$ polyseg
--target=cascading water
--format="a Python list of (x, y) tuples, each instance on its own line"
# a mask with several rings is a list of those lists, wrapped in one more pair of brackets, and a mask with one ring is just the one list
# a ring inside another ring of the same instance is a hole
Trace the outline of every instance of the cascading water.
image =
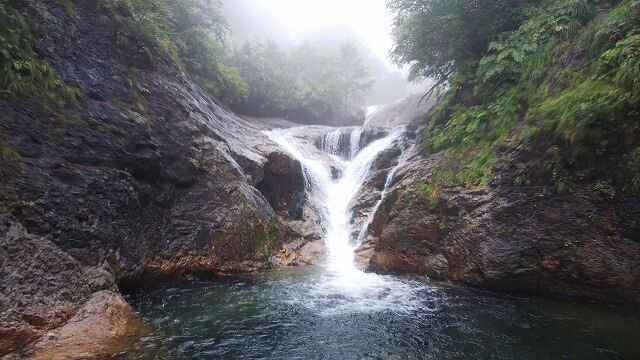
[[(133, 341), (117, 358), (136, 359), (207, 359), (211, 358), (240, 359), (529, 359), (575, 358), (580, 359), (636, 359), (638, 354), (636, 335), (640, 329), (640, 318), (637, 313), (618, 309), (606, 309), (573, 303), (562, 303), (506, 297), (458, 287), (441, 287), (425, 279), (408, 276), (381, 276), (358, 271), (354, 264), (354, 246), (348, 240), (354, 229), (350, 227), (349, 202), (362, 186), (380, 152), (402, 144), (401, 128), (393, 130), (384, 137), (367, 145), (367, 140), (386, 132), (358, 134), (362, 129), (352, 128), (336, 129), (325, 136), (325, 144), (308, 142), (307, 129), (272, 130), (268, 135), (302, 163), (304, 168), (309, 205), (320, 214), (330, 256), (326, 267), (289, 268), (231, 279), (191, 282), (179, 287), (170, 286), (129, 296), (129, 301), (143, 318), (148, 320), (152, 332)], [(397, 170), (411, 153), (405, 150), (399, 157), (399, 164), (389, 172), (382, 197), (390, 185)], [(366, 233), (366, 223), (360, 232)]]
[[(365, 273), (357, 269), (354, 263), (354, 252), (357, 244), (350, 244), (351, 218), (349, 203), (362, 187), (370, 171), (372, 163), (381, 152), (390, 148), (403, 137), (404, 128), (400, 127), (393, 130), (386, 136), (360, 149), (362, 128), (340, 129), (334, 130), (325, 135), (322, 140), (322, 149), (334, 157), (335, 162), (343, 166), (342, 176), (336, 180), (332, 179), (330, 167), (306, 148), (304, 142), (294, 136), (291, 129), (279, 129), (266, 132), (269, 137), (287, 151), (304, 166), (311, 200), (321, 209), (325, 232), (325, 242), (329, 255), (324, 281), (317, 284), (309, 292), (311, 297), (303, 300), (308, 304), (325, 309), (324, 312), (359, 311), (372, 311), (386, 309), (401, 311), (412, 308), (416, 301), (412, 295), (419, 288), (404, 282), (400, 282), (378, 275)], [(388, 186), (395, 170), (392, 170), (385, 186)]]

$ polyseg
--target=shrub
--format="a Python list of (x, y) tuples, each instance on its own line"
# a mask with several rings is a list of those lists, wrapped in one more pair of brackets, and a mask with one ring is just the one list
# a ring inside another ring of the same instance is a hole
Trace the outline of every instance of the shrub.
[(615, 190), (614, 188), (609, 181), (598, 180), (594, 186), (594, 188), (598, 195), (601, 199), (611, 201), (615, 196)]

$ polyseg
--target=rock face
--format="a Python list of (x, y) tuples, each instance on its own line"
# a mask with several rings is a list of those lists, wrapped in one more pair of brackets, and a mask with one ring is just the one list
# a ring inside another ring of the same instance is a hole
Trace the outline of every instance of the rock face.
[(435, 104), (438, 97), (435, 95), (424, 98), (422, 94), (416, 94), (400, 100), (394, 103), (383, 106), (377, 110), (367, 118), (366, 125), (373, 126), (393, 127), (393, 126), (410, 124), (418, 118), (424, 117)]
[(299, 161), (293, 159), (288, 155), (283, 152), (275, 151), (266, 156), (268, 160), (264, 168), (264, 177), (262, 181), (256, 185), (257, 189), (262, 193), (271, 205), (274, 210), (284, 217), (295, 220), (301, 219), (303, 215), (303, 206), (306, 198), (305, 189), (305, 181), (301, 165)]
[(620, 176), (625, 159), (613, 155), (607, 164), (600, 164), (595, 171), (599, 174), (610, 174), (613, 191), (604, 193), (595, 180), (586, 179), (574, 186), (575, 192), (564, 196), (555, 195), (553, 188), (542, 176), (521, 186), (515, 186), (518, 165), (537, 156), (518, 149), (505, 149), (505, 160), (494, 169), (495, 179), (488, 189), (468, 190), (456, 187), (442, 188), (432, 195), (420, 190), (420, 185), (432, 179), (434, 170), (446, 160), (441, 154), (424, 157), (419, 149), (398, 172), (392, 188), (376, 213), (367, 237), (356, 253), (359, 264), (365, 269), (382, 273), (414, 273), (427, 275), (434, 279), (458, 282), (500, 291), (544, 295), (561, 295), (640, 305), (640, 211), (639, 195), (623, 191), (624, 177)]
[[(0, 188), (0, 356), (10, 351), (23, 351), (24, 345), (75, 317), (79, 309), (101, 291), (135, 290), (163, 281), (176, 281), (184, 278), (258, 270), (272, 266), (319, 261), (323, 254), (317, 243), (319, 230), (302, 210), (305, 205), (301, 195), (300, 167), (260, 132), (266, 126), (245, 121), (224, 110), (187, 79), (168, 56), (158, 59), (157, 67), (132, 62), (116, 48), (116, 31), (104, 22), (93, 1), (73, 1), (76, 17), (70, 18), (57, 0), (42, 2), (52, 19), (43, 23), (42, 35), (35, 45), (36, 52), (52, 64), (63, 81), (78, 88), (83, 95), (78, 106), (52, 110), (27, 97), (0, 102), (0, 144), (2, 148)], [(284, 178), (291, 182), (274, 190), (273, 184)], [(47, 344), (41, 341), (34, 351), (44, 352)], [(112, 314), (125, 314), (122, 308)]]

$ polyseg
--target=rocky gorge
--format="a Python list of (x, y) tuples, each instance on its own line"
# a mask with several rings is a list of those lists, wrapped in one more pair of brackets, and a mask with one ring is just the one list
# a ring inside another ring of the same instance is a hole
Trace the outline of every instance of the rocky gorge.
[[(516, 142), (505, 141), (488, 187), (471, 190), (458, 185), (439, 185), (439, 170), (448, 166), (444, 153), (430, 153), (423, 145), (435, 98), (422, 102), (421, 95), (380, 109), (361, 126), (338, 128), (298, 124), (284, 120), (244, 117), (229, 111), (190, 80), (168, 54), (155, 66), (117, 50), (117, 33), (93, 2), (73, 1), (74, 16), (70, 16), (57, 1), (43, 1), (48, 17), (33, 48), (55, 69), (62, 81), (80, 91), (78, 103), (52, 109), (31, 96), (0, 100), (0, 358), (79, 358), (108, 356), (122, 351), (122, 338), (140, 337), (147, 326), (122, 296), (169, 283), (258, 272), (273, 268), (324, 264), (328, 255), (324, 238), (327, 231), (305, 164), (269, 136), (272, 129), (285, 129), (330, 170), (333, 181), (343, 177), (347, 162), (369, 145), (398, 131), (398, 138), (372, 158), (364, 183), (349, 204), (349, 235), (358, 267), (368, 272), (425, 275), (436, 282), (457, 283), (508, 293), (586, 299), (638, 307), (640, 298), (640, 196), (625, 190), (624, 155), (615, 153), (574, 184), (571, 195), (556, 195), (541, 164), (543, 155)], [(526, 167), (527, 180), (517, 181)]]

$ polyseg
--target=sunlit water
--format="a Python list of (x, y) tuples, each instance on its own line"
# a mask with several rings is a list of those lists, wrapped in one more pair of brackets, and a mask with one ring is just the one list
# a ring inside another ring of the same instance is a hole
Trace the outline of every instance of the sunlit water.
[[(357, 193), (368, 175), (371, 164), (379, 153), (402, 141), (403, 128), (390, 130), (389, 135), (361, 149), (360, 142), (361, 129), (350, 129), (348, 149), (343, 148), (339, 158), (342, 128), (325, 136), (322, 146), (342, 169), (343, 176), (333, 181), (328, 165), (317, 159), (317, 152), (294, 137), (291, 130), (274, 130), (266, 134), (303, 164), (309, 198), (319, 210), (325, 232), (325, 243), (329, 254), (326, 266), (283, 270), (235, 279), (192, 283), (176, 288), (165, 287), (151, 292), (129, 296), (128, 300), (151, 325), (152, 333), (138, 340), (117, 357), (147, 359), (215, 358), (234, 359), (625, 359), (640, 358), (640, 317), (631, 311), (567, 303), (513, 298), (461, 288), (436, 286), (424, 278), (384, 276), (360, 272), (354, 265), (353, 253), (357, 244), (349, 241), (350, 229), (349, 202)], [(394, 173), (393, 168), (387, 180), (387, 186)]]

